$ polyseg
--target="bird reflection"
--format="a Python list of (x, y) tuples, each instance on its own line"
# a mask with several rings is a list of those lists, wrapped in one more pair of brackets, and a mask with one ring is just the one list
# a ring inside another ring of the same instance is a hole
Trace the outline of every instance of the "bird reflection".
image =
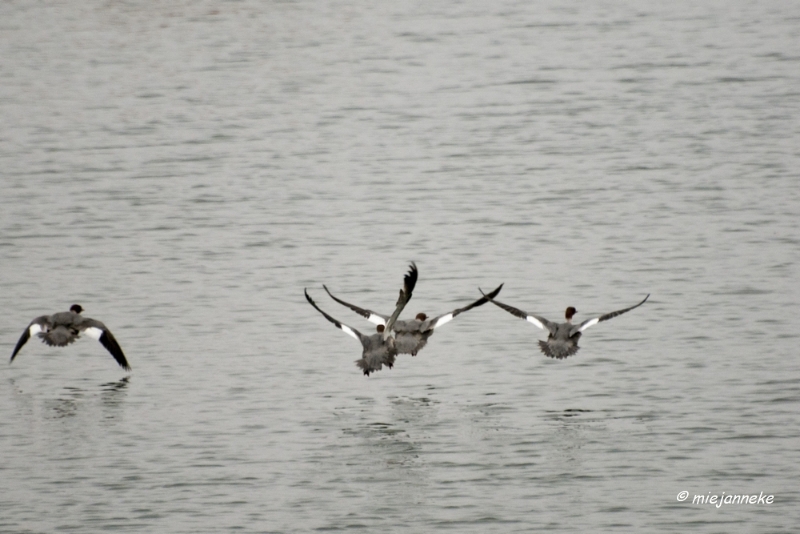
[(117, 410), (125, 396), (125, 394), (131, 377), (127, 376), (117, 381), (109, 382), (87, 389), (76, 387), (65, 387), (60, 397), (46, 402), (52, 409), (52, 417), (56, 419), (71, 417), (87, 409), (91, 410), (90, 406), (96, 403), (91, 399), (99, 400), (102, 407), (114, 410), (104, 418), (108, 419), (116, 417)]
[(129, 382), (130, 376), (126, 376), (118, 381), (116, 381), (105, 383), (100, 386), (104, 392), (114, 392), (121, 391), (127, 388)]
[(80, 388), (70, 387), (66, 387), (64, 394), (58, 398), (45, 402), (52, 407), (53, 413), (52, 418), (59, 419), (75, 416), (77, 414), (80, 401), (84, 396), (85, 391)]
[(122, 403), (127, 393), (130, 376), (127, 376), (117, 381), (105, 383), (101, 385), (101, 398), (103, 406), (114, 410), (106, 414), (106, 419), (115, 419), (119, 413), (116, 410)]

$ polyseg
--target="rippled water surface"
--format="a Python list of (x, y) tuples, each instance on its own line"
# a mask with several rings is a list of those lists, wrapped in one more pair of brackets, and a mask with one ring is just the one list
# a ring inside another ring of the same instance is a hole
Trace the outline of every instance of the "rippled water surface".
[[(79, 304), (113, 331), (134, 369), (127, 374), (91, 339), (57, 350), (31, 340), (12, 365), (0, 365), (0, 529), (4, 532), (539, 532), (791, 532), (800, 521), (800, 363), (797, 352), (800, 169), (800, 7), (786, 2), (669, 3), (495, 2), (357, 4), (349, 2), (6, 2), (0, 5), (0, 292), (4, 308), (0, 336), (8, 355), (30, 319)], [(571, 304), (582, 319), (631, 305), (652, 293), (645, 306), (585, 332), (578, 355), (556, 362), (538, 352), (542, 331), (489, 304), (464, 314), (437, 332), (418, 357), (400, 356), (394, 368), (363, 377), (353, 363), (361, 348), (304, 302), (304, 287), (327, 313), (366, 333), (373, 325), (327, 298), (323, 283), (341, 298), (389, 314), (409, 262), (414, 260), (421, 275), (406, 315), (452, 311), (504, 282), (499, 300), (557, 321)], [(773, 494), (773, 504), (692, 504), (695, 495)]]

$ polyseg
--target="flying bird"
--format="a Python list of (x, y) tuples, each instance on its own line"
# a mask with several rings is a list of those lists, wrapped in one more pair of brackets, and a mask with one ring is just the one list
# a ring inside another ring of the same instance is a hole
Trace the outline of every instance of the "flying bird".
[(565, 314), (566, 322), (560, 324), (552, 322), (538, 315), (532, 314), (494, 300), (481, 290), (481, 293), (499, 307), (514, 315), (527, 321), (541, 328), (549, 331), (548, 341), (538, 340), (541, 351), (548, 357), (559, 359), (563, 359), (575, 354), (579, 349), (578, 342), (583, 332), (590, 327), (620, 315), (641, 306), (649, 298), (650, 293), (639, 303), (631, 307), (601, 315), (584, 321), (576, 325), (572, 324), (572, 319), (577, 312), (575, 308), (571, 306), (567, 308)]
[(10, 362), (14, 360), (17, 354), (31, 336), (37, 335), (45, 343), (50, 346), (66, 346), (74, 342), (84, 333), (90, 337), (100, 341), (121, 367), (127, 371), (131, 369), (121, 348), (109, 329), (101, 322), (81, 315), (83, 308), (75, 303), (68, 312), (59, 312), (52, 315), (45, 315), (34, 319), (24, 331), (13, 351)]
[(426, 345), (428, 340), (433, 334), (435, 329), (450, 322), (458, 315), (471, 309), (482, 305), (500, 293), (503, 283), (492, 292), (466, 306), (438, 316), (429, 318), (425, 313), (418, 313), (413, 320), (396, 320), (393, 325), (389, 326), (390, 317), (365, 309), (343, 301), (335, 296), (323, 285), (326, 291), (333, 300), (349, 308), (373, 323), (379, 325), (387, 325), (386, 328), (394, 330), (397, 353), (416, 355)]
[[(351, 327), (340, 322), (319, 308), (309, 295), (304, 289), (306, 300), (329, 321), (342, 331), (360, 341), (363, 348), (362, 357), (354, 363), (362, 370), (364, 375), (368, 376), (373, 372), (381, 370), (384, 365), (392, 369), (397, 353), (394, 336), (388, 335), (392, 330), (383, 325), (377, 325), (377, 333), (368, 336)], [(405, 275), (403, 288), (400, 292), (395, 311), (388, 320), (387, 325), (392, 325), (410, 299), (418, 276), (416, 265), (412, 261), (409, 273)]]

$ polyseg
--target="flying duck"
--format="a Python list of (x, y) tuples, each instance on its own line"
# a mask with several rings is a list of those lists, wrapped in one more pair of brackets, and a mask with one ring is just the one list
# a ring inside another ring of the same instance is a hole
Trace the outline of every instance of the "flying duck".
[[(319, 308), (309, 295), (304, 289), (306, 300), (329, 321), (341, 330), (361, 342), (363, 350), (361, 359), (356, 360), (356, 364), (367, 377), (372, 372), (381, 370), (384, 364), (391, 369), (394, 363), (397, 352), (395, 344), (395, 338), (389, 335), (392, 330), (383, 325), (377, 325), (377, 333), (368, 336), (351, 327), (340, 322)], [(410, 299), (418, 276), (416, 265), (412, 261), (409, 273), (404, 276), (404, 287), (400, 291), (395, 311), (386, 323), (391, 327), (395, 322), (397, 317)]]
[(109, 329), (101, 322), (81, 315), (83, 308), (77, 304), (73, 304), (68, 312), (59, 312), (52, 315), (35, 318), (24, 331), (13, 351), (10, 362), (14, 360), (17, 354), (31, 336), (38, 335), (48, 346), (66, 346), (76, 341), (83, 332), (90, 337), (99, 341), (109, 352), (121, 367), (127, 371), (131, 369), (121, 348)]
[(549, 331), (548, 341), (538, 340), (541, 351), (548, 357), (559, 359), (563, 359), (575, 354), (579, 351), (578, 341), (585, 330), (592, 326), (620, 315), (641, 306), (649, 298), (650, 293), (639, 303), (631, 307), (601, 315), (584, 321), (576, 325), (572, 325), (572, 319), (577, 312), (575, 308), (571, 306), (567, 308), (565, 314), (566, 322), (558, 324), (550, 321), (540, 316), (532, 314), (494, 300), (481, 290), (482, 294), (491, 300), (494, 304), (510, 313), (531, 323), (538, 327)]
[[(438, 316), (430, 318), (424, 313), (418, 313), (413, 320), (395, 321), (393, 326), (386, 327), (393, 329), (395, 334), (395, 343), (398, 353), (416, 355), (427, 343), (435, 328), (448, 323), (458, 315), (475, 307), (481, 306), (500, 293), (503, 283), (487, 295), (466, 306)], [(336, 297), (323, 285), (326, 291), (333, 300), (351, 309), (371, 322), (380, 326), (389, 324), (389, 317), (382, 315), (370, 310), (364, 309), (344, 301)]]

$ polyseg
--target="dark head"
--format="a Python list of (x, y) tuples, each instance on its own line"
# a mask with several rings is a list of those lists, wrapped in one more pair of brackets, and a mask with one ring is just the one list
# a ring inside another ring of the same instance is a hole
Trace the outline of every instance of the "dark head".
[(427, 319), (427, 315), (425, 313), (421, 313), (421, 312), (416, 315), (415, 319), (419, 321), (424, 321)]
[(385, 326), (381, 324), (377, 325), (377, 332), (379, 333), (383, 333), (385, 329)]
[(572, 317), (577, 313), (577, 310), (573, 307), (571, 306), (566, 309), (565, 316), (567, 320), (567, 321), (571, 321)]
[(83, 311), (83, 309), (80, 305), (76, 304), (75, 304), (71, 306), (70, 311), (74, 313), (79, 314)]

